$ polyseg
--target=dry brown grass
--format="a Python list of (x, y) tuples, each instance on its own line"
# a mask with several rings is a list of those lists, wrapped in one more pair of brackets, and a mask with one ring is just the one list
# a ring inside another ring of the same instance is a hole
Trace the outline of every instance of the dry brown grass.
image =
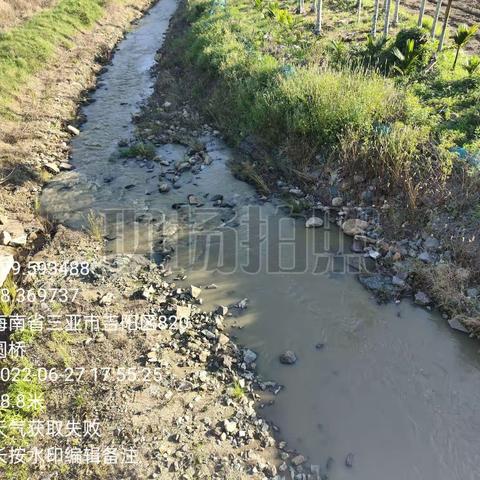
[(18, 25), (28, 19), (40, 10), (56, 4), (59, 0), (0, 0), (0, 30), (5, 30)]

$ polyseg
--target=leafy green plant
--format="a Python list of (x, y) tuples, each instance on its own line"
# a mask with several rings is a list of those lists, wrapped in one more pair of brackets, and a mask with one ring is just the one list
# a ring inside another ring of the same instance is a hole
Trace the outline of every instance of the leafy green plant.
[(153, 159), (156, 155), (155, 146), (149, 143), (145, 143), (139, 142), (127, 148), (122, 148), (120, 151), (120, 156), (123, 158), (133, 158), (137, 157), (149, 159)]
[(4, 283), (1, 287), (0, 298), (0, 313), (5, 316), (10, 316), (13, 312), (15, 308), (15, 302), (17, 291), (15, 283), (11, 274), (7, 278)]
[(461, 49), (465, 47), (472, 39), (478, 31), (478, 25), (473, 25), (469, 27), (466, 25), (460, 25), (457, 30), (453, 38), (454, 43), (456, 47), (456, 52), (455, 59), (453, 65), (452, 70), (455, 70), (458, 60)]
[(387, 44), (388, 40), (386, 37), (382, 36), (378, 37), (374, 37), (374, 36), (370, 34), (367, 36), (366, 51), (368, 56), (372, 59), (378, 58), (381, 53)]
[(242, 387), (238, 381), (235, 381), (232, 387), (231, 392), (231, 396), (237, 399), (240, 399), (244, 397), (245, 393), (244, 389)]
[(405, 75), (409, 73), (413, 70), (417, 63), (420, 55), (419, 51), (415, 47), (415, 41), (412, 39), (407, 39), (403, 53), (399, 48), (395, 47), (393, 50), (393, 53), (397, 60), (397, 64), (393, 68), (402, 75)]
[(94, 240), (100, 241), (103, 239), (104, 233), (104, 218), (91, 209), (87, 215), (87, 231)]
[(463, 65), (463, 67), (467, 72), (470, 75), (468, 76), (472, 76), (476, 73), (480, 66), (480, 56), (476, 55), (472, 55), (469, 59), (467, 63)]

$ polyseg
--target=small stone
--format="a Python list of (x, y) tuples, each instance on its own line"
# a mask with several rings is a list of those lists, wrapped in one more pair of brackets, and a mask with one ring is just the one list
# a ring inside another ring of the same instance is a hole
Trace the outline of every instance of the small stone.
[(306, 224), (305, 223), (306, 228), (318, 228), (323, 226), (324, 224), (324, 220), (318, 217), (311, 217), (307, 219)]
[(45, 169), (51, 173), (56, 174), (60, 173), (60, 169), (57, 164), (56, 164), (52, 162), (49, 162), (44, 165)]
[(470, 288), (466, 290), (466, 293), (467, 297), (474, 299), (478, 297), (479, 293), (479, 289), (477, 288)]
[(429, 253), (425, 251), (426, 252), (422, 252), (417, 258), (421, 261), (425, 263), (432, 263), (432, 258)]
[(190, 285), (190, 295), (195, 299), (199, 298), (202, 290), (198, 287), (192, 285), (191, 287)]
[(102, 306), (107, 306), (112, 304), (113, 302), (114, 296), (112, 292), (108, 292), (100, 298), (99, 303)]
[(176, 316), (178, 320), (186, 320), (190, 319), (191, 313), (191, 309), (192, 311), (191, 305), (177, 305), (176, 308)]
[(351, 251), (355, 253), (363, 253), (364, 249), (364, 245), (360, 241), (356, 240), (353, 240), (351, 247)]
[(236, 304), (236, 307), (240, 309), (245, 309), (247, 308), (248, 300), (247, 298), (244, 298)]
[(224, 420), (223, 424), (225, 432), (229, 434), (235, 433), (237, 430), (237, 423), (233, 421), (225, 420)]
[(5, 230), (0, 232), (0, 244), (5, 245), (5, 246), (10, 244), (12, 238), (9, 232)]
[(149, 287), (145, 288), (142, 292), (142, 297), (147, 300), (149, 300), (155, 291), (154, 287), (151, 284)]
[(353, 453), (349, 453), (346, 457), (345, 459), (345, 463), (346, 467), (351, 468), (353, 467), (354, 456)]
[(217, 307), (216, 312), (218, 314), (223, 316), (227, 315), (229, 310), (228, 307), (220, 305), (220, 306)]
[(189, 205), (194, 206), (196, 206), (200, 204), (200, 202), (196, 196), (194, 195), (188, 195), (188, 201)]
[(440, 247), (440, 243), (439, 240), (433, 237), (428, 237), (424, 242), (424, 248), (427, 250), (436, 250)]
[(68, 131), (72, 134), (76, 136), (80, 134), (80, 130), (75, 127), (71, 125), (68, 125), (67, 128)]
[(303, 197), (304, 196), (303, 191), (297, 188), (291, 188), (289, 191), (289, 193), (299, 198)]
[(230, 340), (226, 335), (222, 334), (220, 334), (218, 338), (218, 344), (222, 346), (228, 344)]
[(170, 191), (171, 187), (168, 183), (164, 182), (163, 182), (159, 184), (159, 192), (162, 193), (168, 193)]
[(430, 304), (431, 303), (431, 299), (425, 293), (420, 291), (415, 294), (415, 298), (414, 299), (416, 304), (423, 306), (426, 306)]
[(249, 349), (245, 349), (243, 355), (243, 360), (247, 365), (252, 363), (256, 361), (257, 357), (257, 354), (251, 350)]
[(73, 169), (73, 167), (70, 163), (64, 162), (60, 162), (59, 165), (60, 170), (67, 171), (69, 171)]
[(298, 466), (304, 464), (306, 460), (304, 456), (302, 455), (298, 455), (294, 457), (293, 457), (291, 461), (291, 462), (294, 466)]
[(395, 275), (392, 278), (392, 284), (395, 286), (402, 288), (404, 288), (406, 284), (405, 280)]
[(296, 363), (297, 359), (296, 355), (293, 351), (287, 350), (279, 356), (280, 363), (287, 365), (291, 365)]
[(358, 219), (347, 219), (342, 225), (342, 229), (345, 234), (351, 236), (360, 235), (364, 234), (369, 225), (366, 221)]
[(331, 203), (333, 207), (337, 207), (337, 208), (342, 206), (343, 204), (343, 198), (341, 197), (334, 197)]

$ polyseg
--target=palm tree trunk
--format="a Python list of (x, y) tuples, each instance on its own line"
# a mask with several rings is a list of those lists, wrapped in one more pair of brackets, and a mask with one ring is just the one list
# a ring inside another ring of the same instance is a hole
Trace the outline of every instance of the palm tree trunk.
[(443, 1), (444, 0), (437, 0), (437, 3), (434, 18), (432, 27), (431, 36), (434, 39), (436, 36), (436, 30), (440, 14)]
[(377, 34), (377, 30), (378, 18), (379, 14), (380, 0), (374, 0), (374, 10), (372, 22), (372, 26), (371, 35), (375, 38)]
[(458, 60), (461, 48), (460, 44), (459, 46), (458, 44), (456, 54), (454, 62), (452, 69), (453, 71), (457, 68), (456, 67)]
[(384, 33), (384, 37), (388, 37), (390, 26), (390, 14), (391, 0), (386, 0), (385, 9), (385, 16)]
[(418, 23), (418, 27), (422, 27), (423, 23), (424, 13), (425, 15), (426, 0), (421, 0), (420, 10), (419, 14)]
[(361, 19), (362, 9), (362, 0), (358, 0), (357, 7), (357, 23), (360, 23)]
[(317, 0), (317, 9), (316, 24), (315, 31), (316, 35), (320, 35), (322, 32), (322, 26), (323, 6), (323, 0)]
[(448, 0), (448, 1), (445, 14), (442, 31), (440, 39), (438, 48), (438, 52), (441, 52), (443, 49), (445, 41), (446, 33), (450, 16), (453, 0)]
[(304, 14), (305, 12), (304, 0), (299, 0), (298, 11), (300, 14)]
[(394, 16), (393, 25), (398, 25), (399, 21), (399, 16), (400, 0), (396, 0), (395, 3), (395, 9)]

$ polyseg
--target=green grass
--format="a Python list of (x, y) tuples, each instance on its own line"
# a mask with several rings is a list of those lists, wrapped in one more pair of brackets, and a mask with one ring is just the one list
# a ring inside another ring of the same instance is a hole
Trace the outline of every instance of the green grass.
[[(366, 39), (370, 29), (372, 2), (367, 2), (358, 23), (353, 2), (326, 1), (323, 36), (314, 35), (314, 14), (295, 15), (296, 1), (287, 1), (280, 4), (266, 0), (231, 0), (224, 9), (204, 0), (191, 0), (187, 6), (186, 17), (192, 28), (176, 42), (186, 69), (194, 68), (196, 81), (192, 89), (202, 105), (232, 141), (238, 142), (250, 134), (262, 137), (270, 146), (276, 160), (273, 166), (299, 169), (322, 167), (325, 160), (341, 166), (344, 177), (361, 170), (369, 179), (378, 178), (384, 193), (404, 195), (408, 207), (416, 208), (423, 194), (446, 184), (451, 176), (456, 155), (449, 152), (454, 146), (477, 148), (480, 129), (478, 73), (470, 77), (462, 66), (469, 56), (462, 52), (457, 70), (452, 70), (454, 52), (449, 41), (433, 69), (424, 71), (437, 47), (437, 40), (430, 39), (431, 20), (426, 17), (424, 30), (416, 28), (416, 16), (402, 10), (400, 24), (394, 28), (388, 41), (369, 45)], [(418, 38), (413, 62), (400, 70), (395, 48), (403, 49), (411, 33)], [(278, 8), (286, 11), (292, 16), (278, 15)]]
[(30, 76), (46, 65), (58, 46), (63, 45), (71, 46), (74, 35), (78, 32), (92, 26), (94, 22), (102, 16), (106, 0), (60, 0), (57, 5), (34, 16), (24, 24), (5, 33), (0, 33), (0, 105), (4, 105), (15, 95)]

